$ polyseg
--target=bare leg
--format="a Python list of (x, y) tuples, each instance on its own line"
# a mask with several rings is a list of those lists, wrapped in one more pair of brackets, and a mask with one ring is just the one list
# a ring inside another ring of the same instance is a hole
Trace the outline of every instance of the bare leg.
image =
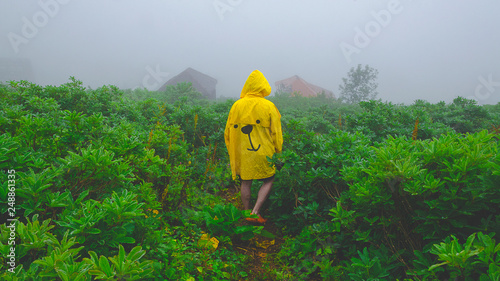
[(270, 179), (265, 181), (264, 182), (259, 191), (256, 203), (252, 211), (252, 214), (254, 214), (258, 215), (261, 207), (268, 197), (272, 188), (274, 177)]
[(242, 180), (241, 183), (241, 199), (245, 210), (249, 210), (250, 208), (251, 192), (251, 188), (252, 180)]

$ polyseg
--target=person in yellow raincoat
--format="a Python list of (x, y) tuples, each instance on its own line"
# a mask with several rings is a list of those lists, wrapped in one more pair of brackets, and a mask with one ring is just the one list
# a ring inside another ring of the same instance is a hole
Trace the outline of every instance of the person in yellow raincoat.
[(264, 98), (271, 93), (271, 87), (265, 77), (259, 70), (255, 70), (249, 76), (244, 85), (239, 99), (232, 105), (225, 128), (225, 142), (228, 150), (233, 181), (239, 176), (241, 180), (241, 198), (245, 209), (250, 209), (251, 189), (252, 180), (256, 179), (264, 181), (259, 191), (256, 203), (251, 213), (259, 217), (253, 220), (262, 223), (266, 221), (258, 212), (269, 195), (274, 181), (275, 167), (270, 164), (266, 157), (272, 157), (274, 153), (282, 152), (282, 141), (281, 116), (275, 105), (270, 101)]

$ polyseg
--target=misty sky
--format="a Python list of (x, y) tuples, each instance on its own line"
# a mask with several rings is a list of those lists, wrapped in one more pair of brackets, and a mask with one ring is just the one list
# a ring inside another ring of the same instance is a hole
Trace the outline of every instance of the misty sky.
[(94, 89), (108, 83), (123, 88), (145, 87), (153, 91), (189, 66), (218, 79), (217, 96), (238, 97), (247, 76), (255, 69), (262, 71), (275, 91), (274, 81), (298, 75), (311, 83), (333, 91), (337, 96), (339, 85), (352, 66), (368, 64), (379, 71), (379, 98), (396, 103), (412, 103), (417, 99), (423, 99), (434, 103), (440, 101), (450, 102), (457, 96), (474, 97), (481, 103), (497, 103), (500, 99), (500, 1), (494, 0), (475, 1), (465, 0), (356, 0), (149, 0), (145, 1), (129, 0), (0, 0), (0, 58), (20, 58), (30, 60), (34, 71), (34, 83), (58, 85), (67, 82), (72, 75)]

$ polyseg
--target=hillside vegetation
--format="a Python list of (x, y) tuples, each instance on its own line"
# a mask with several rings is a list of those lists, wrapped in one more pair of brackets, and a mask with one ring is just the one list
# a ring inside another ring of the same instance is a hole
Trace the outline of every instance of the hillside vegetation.
[[(189, 84), (180, 84), (163, 92), (150, 92), (146, 90), (120, 90), (112, 85), (90, 90), (72, 77), (69, 82), (60, 86), (40, 86), (22, 80), (0, 86), (0, 165), (1, 173), (0, 206), (2, 217), (0, 243), (2, 280), (239, 280), (251, 277), (258, 280), (500, 280), (500, 246), (496, 234), (500, 229), (500, 104), (483, 106), (459, 97), (450, 103), (430, 103), (419, 99), (409, 106), (374, 100), (347, 105), (325, 97), (305, 98), (283, 93), (269, 98), (281, 111), (284, 137), (283, 152), (269, 160), (284, 167), (277, 173), (272, 193), (263, 211), (278, 231), (271, 233), (261, 227), (242, 223), (243, 218), (249, 214), (231, 203), (227, 195), (239, 187), (231, 179), (227, 152), (224, 142), (224, 128), (233, 100), (217, 102), (203, 99)], [(284, 242), (275, 254), (269, 255), (259, 276), (252, 275), (251, 258), (238, 248), (259, 237), (282, 238)]]

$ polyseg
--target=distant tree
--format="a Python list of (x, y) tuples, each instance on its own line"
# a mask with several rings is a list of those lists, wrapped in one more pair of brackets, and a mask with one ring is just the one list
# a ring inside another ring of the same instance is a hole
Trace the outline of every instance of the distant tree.
[(361, 101), (365, 101), (375, 99), (378, 93), (377, 91), (378, 84), (376, 81), (378, 73), (378, 70), (374, 69), (367, 65), (363, 69), (360, 63), (356, 68), (352, 67), (348, 74), (347, 78), (342, 78), (343, 84), (339, 86), (340, 96), (340, 100), (347, 103), (357, 103)]

